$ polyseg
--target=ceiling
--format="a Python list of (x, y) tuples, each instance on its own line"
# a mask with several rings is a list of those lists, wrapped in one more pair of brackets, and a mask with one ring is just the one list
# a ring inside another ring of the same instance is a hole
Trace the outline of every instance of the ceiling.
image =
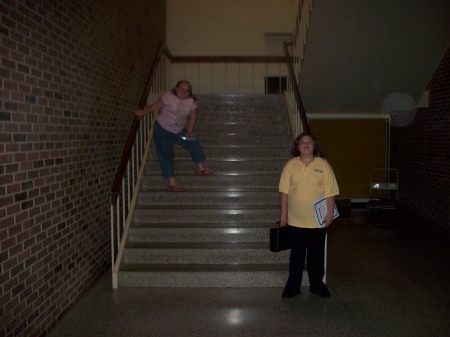
[(450, 40), (450, 0), (346, 0), (342, 1), (322, 0), (315, 0), (308, 36), (305, 56), (300, 78), (300, 89), (306, 110), (310, 112), (379, 112), (386, 97), (396, 92), (409, 94), (417, 103), (421, 99), (427, 85), (449, 46)]

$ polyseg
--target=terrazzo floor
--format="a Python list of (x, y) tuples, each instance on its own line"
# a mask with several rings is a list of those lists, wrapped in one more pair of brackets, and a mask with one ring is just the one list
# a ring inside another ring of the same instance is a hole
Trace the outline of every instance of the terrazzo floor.
[(369, 224), (366, 209), (353, 209), (350, 217), (338, 219), (328, 233), (328, 259), (327, 282), (331, 294), (331, 298), (319, 298), (304, 288), (299, 296), (289, 299), (281, 299), (282, 283), (279, 288), (126, 288), (112, 289), (110, 272), (106, 273), (63, 317), (59, 323), (50, 331), (49, 337), (91, 337), (204, 336), (345, 336), (450, 337), (450, 248), (448, 236), (438, 234), (430, 229), (423, 231), (423, 224), (404, 215), (398, 215), (397, 225), (391, 226)]

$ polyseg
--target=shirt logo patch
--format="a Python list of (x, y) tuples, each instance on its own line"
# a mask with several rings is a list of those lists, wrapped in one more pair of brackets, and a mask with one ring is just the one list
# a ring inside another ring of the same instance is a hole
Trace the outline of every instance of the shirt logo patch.
[(323, 170), (316, 168), (315, 167), (313, 171), (315, 172), (322, 173), (323, 173)]

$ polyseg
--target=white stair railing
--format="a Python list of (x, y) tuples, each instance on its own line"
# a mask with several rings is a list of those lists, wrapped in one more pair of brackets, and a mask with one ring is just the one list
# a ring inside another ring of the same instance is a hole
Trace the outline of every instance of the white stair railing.
[[(126, 147), (131, 145), (131, 151), (120, 185), (113, 188), (111, 207), (111, 250), (112, 272), (112, 284), (113, 288), (118, 288), (118, 273), (133, 212), (136, 202), (138, 189), (140, 185), (153, 135), (153, 126), (158, 112), (154, 112), (145, 115), (139, 120), (136, 116), (129, 134), (133, 134), (132, 129), (137, 129), (135, 135), (132, 139), (128, 139)], [(166, 79), (170, 77), (171, 67), (171, 63), (168, 57), (163, 52), (151, 75), (148, 90), (147, 104), (156, 100), (167, 87)]]
[(299, 2), (299, 5), (296, 20), (295, 29), (293, 33), (293, 42), (290, 49), (290, 56), (292, 60), (293, 70), (296, 83), (289, 77), (287, 83), (287, 91), (285, 96), (290, 118), (292, 130), (292, 136), (295, 137), (302, 132), (304, 128), (302, 125), (301, 117), (299, 113), (300, 108), (298, 104), (295, 91), (299, 82), (302, 63), (304, 57), (307, 40), (307, 34), (310, 23), (310, 18), (315, 0), (304, 0)]

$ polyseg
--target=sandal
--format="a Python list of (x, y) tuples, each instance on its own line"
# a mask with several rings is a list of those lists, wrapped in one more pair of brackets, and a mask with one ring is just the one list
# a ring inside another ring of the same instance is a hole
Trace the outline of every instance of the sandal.
[(167, 186), (167, 191), (172, 192), (183, 192), (185, 191), (185, 187), (181, 185), (171, 185)]
[(195, 175), (200, 176), (211, 176), (215, 174), (212, 171), (208, 169), (203, 169), (205, 170), (197, 170), (195, 171)]

